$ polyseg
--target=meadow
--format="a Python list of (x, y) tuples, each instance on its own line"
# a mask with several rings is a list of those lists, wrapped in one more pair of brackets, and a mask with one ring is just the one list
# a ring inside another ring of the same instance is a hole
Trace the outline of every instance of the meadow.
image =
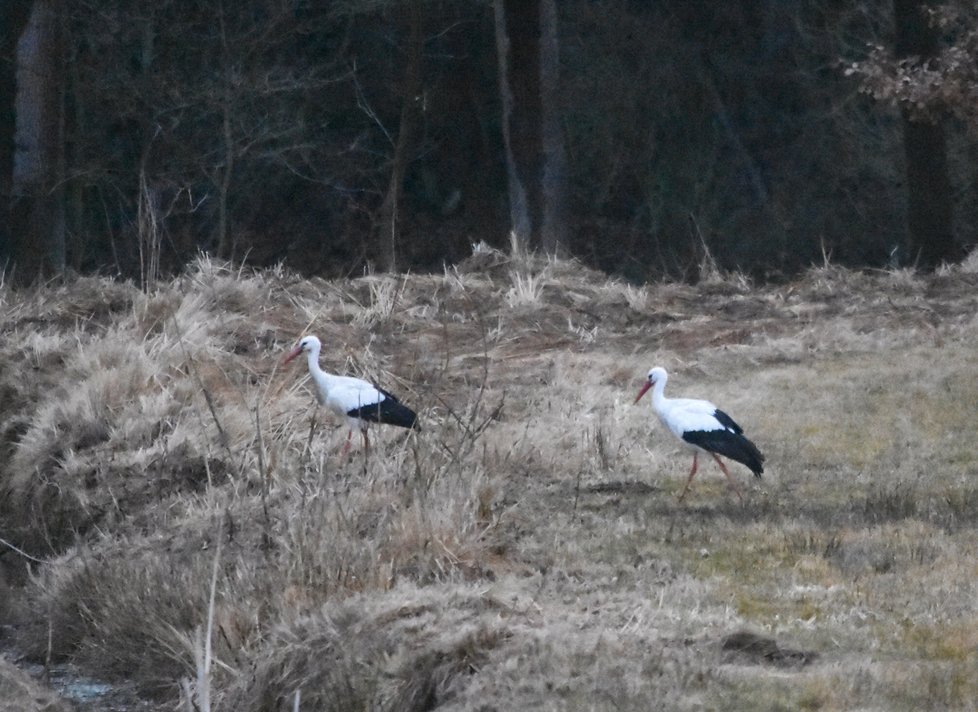
[[(252, 271), (202, 258), (183, 275), (143, 292), (129, 284), (89, 277), (27, 290), (0, 289), (0, 527), (1, 690), (25, 692), (5, 710), (110, 709), (104, 701), (60, 701), (25, 669), (62, 664), (130, 692), (119, 710), (636, 710), (936, 710), (973, 708), (978, 689), (978, 256), (926, 276), (908, 270), (857, 272), (826, 263), (785, 284), (756, 286), (743, 276), (706, 268), (699, 284), (626, 285), (567, 261), (477, 247), (470, 258), (435, 275), (389, 275), (330, 281), (300, 278), (281, 270)], [(678, 503), (691, 458), (634, 396), (654, 364), (670, 370), (668, 395), (710, 398), (737, 419), (768, 458), (763, 480), (733, 464), (745, 501), (739, 504), (715, 464), (704, 458), (688, 498)], [(283, 354), (306, 332), (322, 338), (324, 369), (376, 380), (420, 412), (422, 432), (374, 428), (369, 457), (358, 448), (341, 460), (344, 426), (316, 408), (302, 360), (282, 367)]]

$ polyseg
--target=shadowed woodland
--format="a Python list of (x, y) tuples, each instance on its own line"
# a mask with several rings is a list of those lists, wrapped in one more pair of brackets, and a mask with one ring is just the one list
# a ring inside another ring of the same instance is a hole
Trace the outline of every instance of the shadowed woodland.
[(258, 266), (283, 263), (302, 272), (337, 276), (395, 269), (436, 270), (465, 258), (476, 243), (505, 248), (511, 230), (531, 248), (574, 255), (591, 266), (638, 281), (665, 275), (693, 279), (706, 252), (723, 268), (780, 279), (828, 256), (849, 266), (933, 266), (962, 257), (976, 235), (974, 4), (954, 1), (935, 10), (912, 0), (750, 2), (504, 1), (219, 2), (15, 0), (0, 8), (0, 256), (12, 278), (28, 282), (68, 270), (116, 275), (148, 282), (178, 270), (199, 252)]

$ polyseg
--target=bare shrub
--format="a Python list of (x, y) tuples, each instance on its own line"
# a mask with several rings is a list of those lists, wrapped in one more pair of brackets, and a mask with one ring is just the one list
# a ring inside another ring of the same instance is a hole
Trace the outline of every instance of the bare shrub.
[(978, 33), (975, 29), (975, 8), (968, 3), (951, 2), (927, 8), (928, 20), (944, 40), (937, 56), (923, 60), (919, 57), (895, 58), (881, 45), (870, 46), (869, 57), (862, 61), (851, 63), (846, 69), (846, 74), (858, 77), (862, 83), (862, 90), (878, 100), (907, 108), (917, 120), (933, 120), (944, 112), (949, 112), (960, 118), (972, 133), (978, 133), (978, 91), (976, 87), (975, 57), (978, 52)]

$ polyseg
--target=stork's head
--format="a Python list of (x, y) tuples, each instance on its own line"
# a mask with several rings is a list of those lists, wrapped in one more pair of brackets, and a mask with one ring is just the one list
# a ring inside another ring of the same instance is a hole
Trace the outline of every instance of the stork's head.
[(286, 356), (283, 360), (283, 364), (287, 364), (302, 353), (314, 353), (318, 354), (321, 347), (321, 342), (315, 335), (309, 335), (300, 339), (295, 346)]
[(667, 377), (667, 373), (663, 367), (653, 367), (648, 373), (647, 379), (640, 390), (635, 399), (634, 403), (638, 402), (648, 390), (660, 382), (664, 384)]

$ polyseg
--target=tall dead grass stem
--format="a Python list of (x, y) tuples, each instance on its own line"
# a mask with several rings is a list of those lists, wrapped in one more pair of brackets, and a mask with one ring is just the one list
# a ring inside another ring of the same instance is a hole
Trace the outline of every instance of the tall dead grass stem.
[(211, 669), (213, 657), (212, 641), (214, 632), (217, 579), (221, 554), (220, 539), (215, 552), (210, 583), (207, 614), (206, 630), (202, 632), (199, 627), (195, 629), (193, 650), (195, 662), (196, 677), (193, 683), (189, 678), (184, 678), (181, 682), (186, 712), (212, 712), (211, 699)]

